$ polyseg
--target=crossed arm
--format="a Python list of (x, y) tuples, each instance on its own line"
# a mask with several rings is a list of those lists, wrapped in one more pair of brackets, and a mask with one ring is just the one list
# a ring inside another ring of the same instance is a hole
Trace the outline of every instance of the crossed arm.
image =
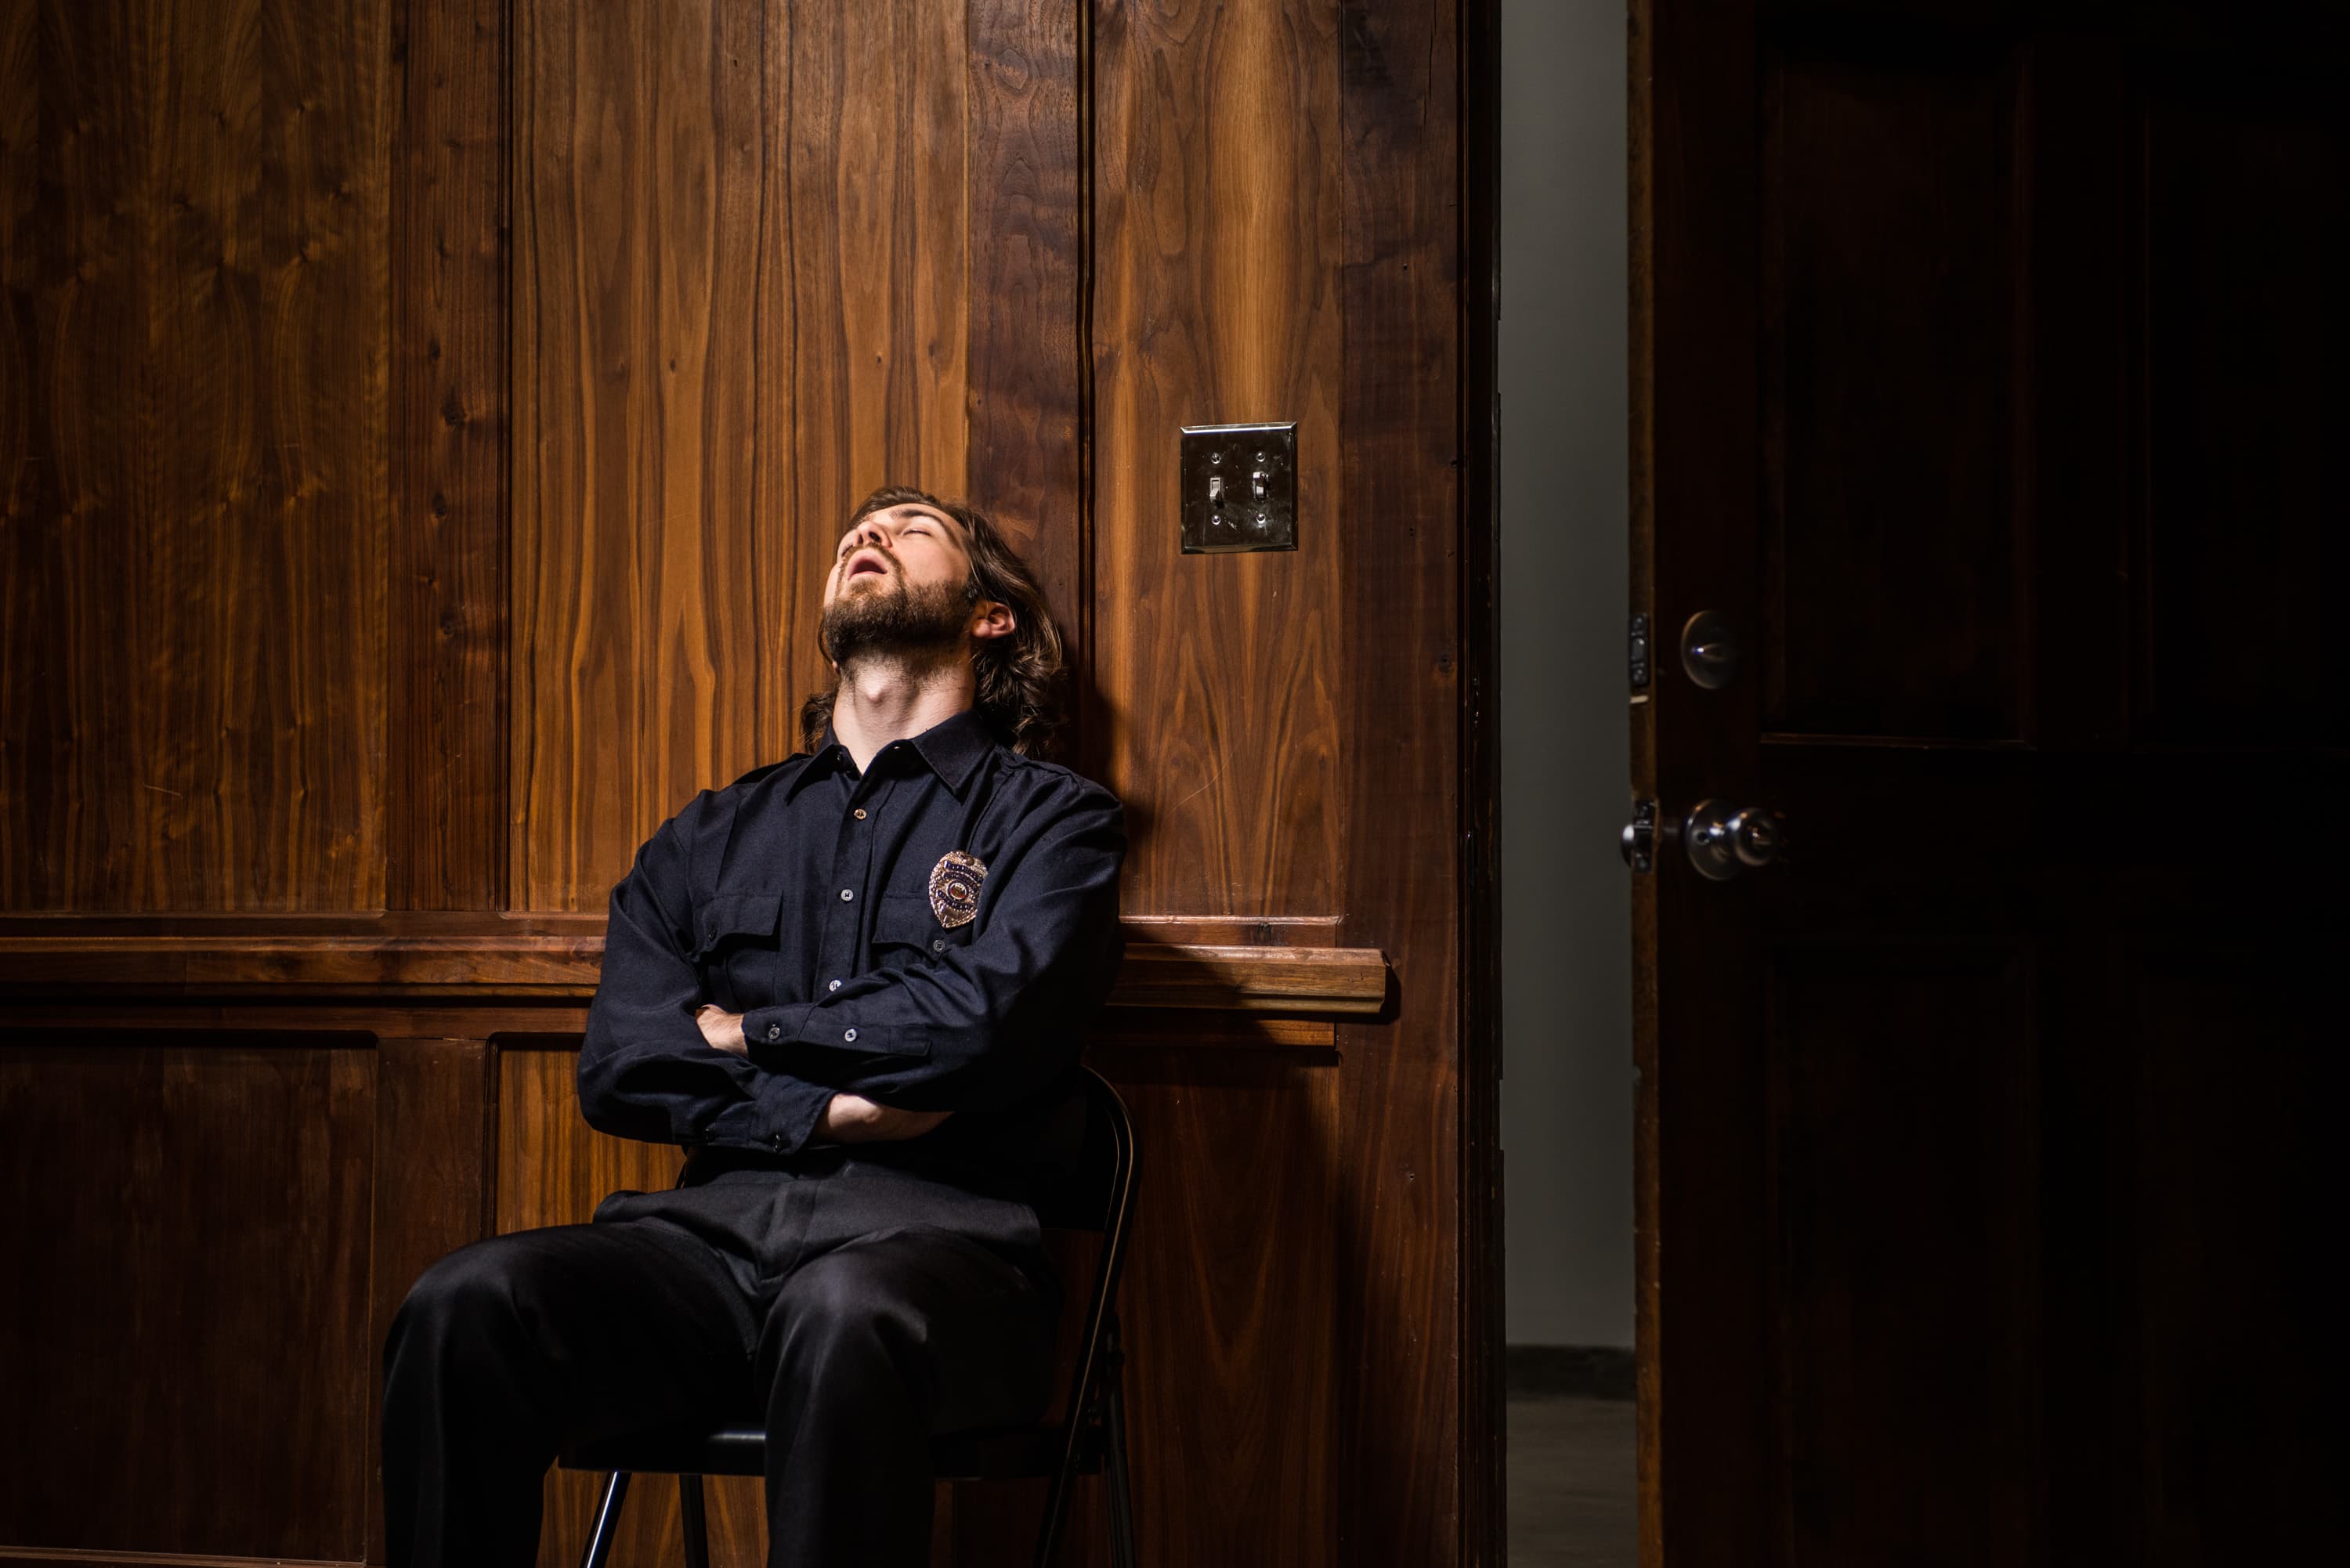
[(816, 1142), (920, 1137), (959, 1110), (1008, 1107), (1043, 1088), (1076, 1059), (1083, 1031), (1106, 995), (1118, 959), (1116, 883), (1125, 842), (1118, 803), (1099, 787), (1071, 776), (1024, 815), (993, 854), (980, 933), (919, 965), (868, 971), (814, 1001), (754, 1008), (746, 1018), (712, 1006), (690, 953), (692, 916), (686, 850), (712, 797), (700, 796), (650, 838), (611, 898), (603, 982), (591, 1007), (577, 1074), (582, 1113), (597, 1129), (636, 1139), (792, 1151)]
[[(857, 1094), (836, 1091), (827, 1102), (815, 1131), (817, 1140), (837, 1144), (900, 1140), (919, 1137), (935, 1128), (954, 1113), (949, 1110), (915, 1111), (885, 1106)], [(729, 1012), (713, 1003), (706, 1003), (696, 1012), (696, 1021), (710, 1046), (748, 1059), (748, 1044), (743, 1031), (743, 1014)]]

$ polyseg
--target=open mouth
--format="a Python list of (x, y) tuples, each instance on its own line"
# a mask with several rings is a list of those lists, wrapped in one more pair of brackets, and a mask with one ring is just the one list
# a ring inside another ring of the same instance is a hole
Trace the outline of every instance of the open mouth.
[(878, 552), (868, 549), (858, 552), (851, 559), (844, 576), (844, 582), (852, 581), (866, 575), (889, 576), (889, 569), (886, 561)]

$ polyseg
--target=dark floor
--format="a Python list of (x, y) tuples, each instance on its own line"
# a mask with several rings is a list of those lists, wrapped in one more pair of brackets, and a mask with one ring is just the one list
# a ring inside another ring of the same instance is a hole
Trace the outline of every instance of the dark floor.
[(1632, 1568), (1637, 1562), (1634, 1404), (1628, 1400), (1558, 1397), (1511, 1398), (1508, 1402), (1508, 1559), (1511, 1568)]

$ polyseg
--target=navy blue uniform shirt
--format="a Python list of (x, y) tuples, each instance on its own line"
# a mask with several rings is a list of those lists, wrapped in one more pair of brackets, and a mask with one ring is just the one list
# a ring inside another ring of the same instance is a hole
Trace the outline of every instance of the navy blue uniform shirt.
[[(1116, 884), (1126, 843), (1119, 804), (1105, 788), (1058, 765), (1025, 758), (999, 742), (976, 710), (966, 710), (917, 736), (883, 746), (862, 774), (828, 731), (822, 749), (755, 770), (723, 790), (704, 791), (652, 835), (611, 897), (603, 968), (577, 1067), (581, 1109), (592, 1127), (625, 1137), (791, 1156), (821, 1143), (815, 1131), (831, 1095), (846, 1090), (898, 1108), (956, 1113), (923, 1137), (858, 1149), (953, 1179), (983, 1178), (1032, 1156), (1042, 1108), (1066, 1098), (1084, 1034), (1109, 990), (1121, 954)], [(694, 1018), (705, 1002), (743, 1014), (748, 1058), (711, 1047)], [(945, 916), (932, 896), (933, 872), (944, 862)]]

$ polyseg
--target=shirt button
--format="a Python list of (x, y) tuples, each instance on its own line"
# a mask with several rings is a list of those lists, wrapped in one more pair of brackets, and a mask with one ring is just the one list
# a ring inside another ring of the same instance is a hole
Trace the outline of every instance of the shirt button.
[(779, 1025), (771, 1024), (765, 1032), (765, 1035), (768, 1040), (773, 1041), (779, 1039), (781, 1032)]
[(828, 982), (828, 991), (837, 991), (840, 987), (842, 983), (842, 980), (835, 979)]
[(852, 889), (843, 888), (840, 893), (840, 899), (845, 902), (852, 900), (854, 896)]
[(843, 1041), (852, 1043), (858, 1038), (858, 1031), (853, 1027), (845, 1031)]
[(856, 808), (853, 814), (856, 819), (862, 820), (867, 818), (868, 814), (866, 808)]
[(942, 952), (947, 944), (942, 938), (934, 938), (931, 943), (933, 952)]

